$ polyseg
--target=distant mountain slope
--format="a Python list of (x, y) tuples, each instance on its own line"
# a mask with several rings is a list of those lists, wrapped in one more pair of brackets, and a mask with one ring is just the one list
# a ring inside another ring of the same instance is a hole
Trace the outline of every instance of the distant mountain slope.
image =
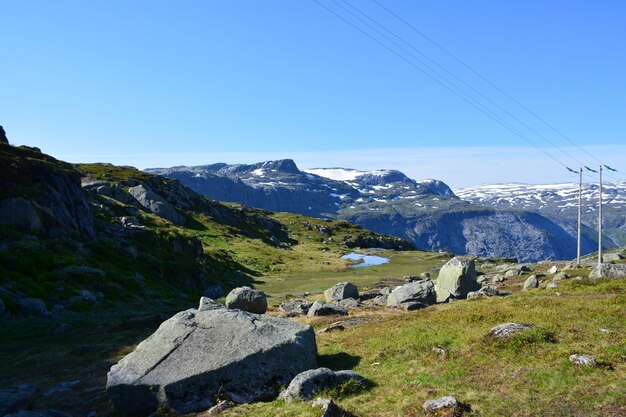
[[(571, 258), (575, 256), (575, 231), (567, 224), (561, 224), (537, 214), (518, 210), (496, 210), (462, 201), (444, 182), (436, 180), (414, 181), (398, 170), (384, 170), (362, 171), (344, 168), (318, 168), (301, 171), (292, 160), (280, 160), (247, 165), (228, 165), (222, 163), (202, 166), (147, 169), (151, 173), (176, 178), (196, 191), (216, 200), (237, 202), (259, 208), (347, 220), (381, 233), (385, 233), (411, 240), (422, 250), (448, 250), (456, 253), (489, 256), (517, 257), (523, 261)], [(594, 249), (593, 239), (590, 234), (582, 241), (585, 253)]]
[[(575, 183), (549, 184), (536, 185), (513, 183), (505, 184), (490, 184), (453, 190), (460, 198), (466, 201), (499, 209), (518, 208), (536, 211), (547, 217), (562, 223), (577, 222), (579, 185)], [(626, 244), (626, 182), (611, 184), (603, 184), (603, 222), (605, 235), (617, 246), (622, 246)], [(584, 184), (582, 192), (582, 217), (584, 225), (597, 230), (599, 188), (599, 184)]]

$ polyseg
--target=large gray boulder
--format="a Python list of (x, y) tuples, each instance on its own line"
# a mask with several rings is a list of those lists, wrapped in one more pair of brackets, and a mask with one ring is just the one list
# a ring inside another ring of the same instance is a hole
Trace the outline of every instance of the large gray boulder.
[(171, 222), (178, 225), (184, 225), (186, 220), (185, 216), (176, 211), (174, 207), (168, 203), (165, 199), (156, 193), (146, 185), (141, 184), (136, 186), (135, 186), (128, 189), (128, 193), (132, 196), (146, 209), (156, 215), (170, 221)]
[(600, 265), (596, 265), (592, 271), (589, 276), (590, 279), (609, 278), (620, 278), (626, 276), (626, 264), (608, 264), (604, 263)]
[(437, 295), (437, 302), (447, 302), (450, 298), (459, 299), (466, 298), (467, 294), (472, 291), (478, 291), (481, 287), (476, 278), (476, 274), (474, 258), (466, 256), (458, 256), (453, 258), (444, 265), (439, 272), (436, 289)]
[(255, 290), (245, 286), (233, 289), (226, 297), (225, 304), (228, 309), (237, 309), (259, 314), (264, 314), (267, 310), (267, 298), (264, 292), (259, 290)]
[(311, 327), (293, 321), (236, 310), (225, 309), (202, 311), (191, 309), (177, 314), (163, 323), (156, 332), (138, 345), (135, 350), (113, 366), (107, 376), (107, 389), (110, 399), (118, 410), (127, 415), (149, 415), (161, 405), (175, 413), (184, 414), (204, 410), (214, 405), (217, 395), (226, 396), (235, 403), (245, 403), (276, 398), (278, 387), (286, 385), (299, 373), (316, 367), (317, 352), (314, 332)]
[(350, 298), (359, 299), (359, 293), (357, 288), (354, 284), (347, 282), (341, 282), (336, 284), (332, 287), (324, 291), (324, 296), (328, 302), (335, 302)]
[(436, 294), (434, 282), (430, 281), (424, 282), (415, 282), (403, 285), (391, 292), (387, 299), (387, 306), (392, 307), (397, 307), (404, 303), (417, 302), (425, 305), (425, 306), (433, 304), (436, 302)]
[(280, 394), (280, 398), (290, 403), (296, 400), (308, 400), (313, 398), (316, 393), (323, 389), (331, 388), (335, 386), (340, 385), (350, 380), (354, 380), (364, 387), (367, 383), (365, 379), (354, 371), (348, 370), (336, 371), (326, 368), (319, 368), (305, 371), (299, 374), (292, 380), (287, 388)]

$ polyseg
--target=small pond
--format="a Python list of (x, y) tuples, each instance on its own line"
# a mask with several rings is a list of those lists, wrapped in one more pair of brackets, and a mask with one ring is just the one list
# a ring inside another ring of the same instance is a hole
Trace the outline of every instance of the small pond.
[(389, 259), (383, 257), (371, 255), (367, 255), (356, 253), (350, 253), (341, 257), (341, 259), (345, 259), (353, 261), (360, 261), (360, 262), (351, 266), (351, 268), (357, 268), (370, 266), (381, 265), (389, 262)]

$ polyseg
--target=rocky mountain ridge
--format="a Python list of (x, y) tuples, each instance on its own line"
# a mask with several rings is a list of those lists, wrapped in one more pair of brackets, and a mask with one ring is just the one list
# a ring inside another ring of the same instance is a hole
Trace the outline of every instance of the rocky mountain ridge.
[[(462, 199), (469, 202), (499, 209), (519, 208), (535, 211), (555, 221), (573, 223), (577, 222), (579, 183), (535, 184), (506, 183), (504, 184), (487, 184), (478, 186), (455, 189), (454, 192)], [(616, 246), (622, 246), (626, 244), (626, 187), (626, 182), (603, 183), (603, 224), (606, 240)], [(582, 190), (582, 221), (587, 227), (597, 230), (598, 216), (599, 185), (594, 183), (584, 183)]]
[[(177, 179), (197, 192), (220, 201), (231, 201), (265, 209), (307, 214), (313, 216), (347, 220), (378, 232), (396, 236), (410, 240), (421, 250), (447, 250), (455, 253), (491, 257), (516, 257), (523, 261), (535, 261), (543, 259), (567, 259), (575, 256), (575, 232), (568, 221), (557, 221), (532, 212), (511, 208), (495, 209), (463, 201), (443, 182), (436, 180), (417, 181), (396, 170), (361, 171), (343, 168), (323, 168), (300, 170), (293, 161), (288, 159), (247, 165), (242, 164), (230, 165), (222, 163), (202, 166), (148, 169), (147, 172)], [(595, 248), (592, 233), (586, 233), (583, 240), (583, 252), (587, 253)]]

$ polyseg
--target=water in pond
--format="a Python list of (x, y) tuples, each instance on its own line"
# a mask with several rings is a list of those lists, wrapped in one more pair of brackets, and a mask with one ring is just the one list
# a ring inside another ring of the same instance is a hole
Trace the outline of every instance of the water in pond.
[(367, 255), (356, 253), (350, 253), (341, 257), (342, 259), (346, 259), (354, 261), (358, 261), (362, 260), (363, 261), (351, 266), (353, 268), (357, 268), (384, 264), (389, 262), (389, 259), (383, 257), (371, 255)]

